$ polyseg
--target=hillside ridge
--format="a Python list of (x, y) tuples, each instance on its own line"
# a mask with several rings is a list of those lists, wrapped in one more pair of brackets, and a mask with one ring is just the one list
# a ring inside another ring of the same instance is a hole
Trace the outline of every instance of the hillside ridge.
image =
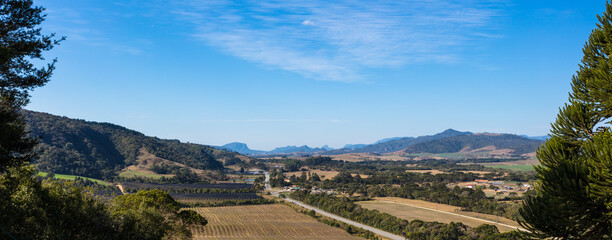
[(130, 165), (135, 164), (139, 155), (143, 149), (157, 157), (182, 164), (191, 168), (206, 170), (218, 170), (223, 169), (223, 162), (228, 160), (241, 161), (241, 156), (234, 152), (216, 149), (210, 146), (190, 143), (184, 143), (177, 140), (160, 139), (156, 137), (147, 136), (139, 132), (114, 124), (89, 121), (53, 115), (46, 113), (24, 110), (23, 114), (31, 135), (40, 138), (37, 149), (41, 154), (32, 162), (40, 171), (76, 175), (95, 178), (111, 178), (117, 175), (119, 171)]

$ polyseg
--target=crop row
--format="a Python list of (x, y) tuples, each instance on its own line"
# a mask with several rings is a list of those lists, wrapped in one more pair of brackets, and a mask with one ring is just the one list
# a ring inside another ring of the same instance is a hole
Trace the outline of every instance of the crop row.
[(129, 189), (158, 189), (162, 190), (177, 189), (247, 189), (252, 188), (253, 184), (233, 183), (229, 183), (207, 184), (158, 184), (148, 183), (126, 182), (122, 182), (121, 184), (124, 188)]
[(259, 239), (285, 239), (289, 238), (326, 239), (356, 239), (340, 230), (318, 222), (310, 217), (298, 213), (286, 206), (277, 204), (270, 205), (244, 206), (204, 208), (191, 208), (201, 214), (208, 219), (209, 224), (203, 227), (196, 227), (192, 229), (193, 233), (193, 239), (221, 239), (236, 238)]
[(215, 201), (238, 200), (246, 200), (257, 199), (262, 198), (254, 193), (178, 193), (176, 194), (171, 192), (171, 196), (175, 199), (179, 201), (197, 202), (208, 201)]

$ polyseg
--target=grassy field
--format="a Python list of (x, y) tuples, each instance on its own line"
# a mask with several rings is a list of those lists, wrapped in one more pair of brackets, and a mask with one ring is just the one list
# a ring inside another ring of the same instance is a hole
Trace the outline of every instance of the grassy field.
[(124, 171), (119, 174), (120, 177), (132, 178), (135, 177), (145, 177), (154, 179), (158, 179), (165, 175), (158, 174), (146, 172), (136, 171)]
[[(54, 178), (58, 179), (73, 180), (78, 177), (80, 178), (89, 180), (97, 183), (102, 185), (109, 186), (109, 183), (108, 183), (104, 181), (92, 178), (85, 177), (73, 175), (57, 174), (56, 175), (55, 173)], [(48, 173), (44, 172), (38, 172), (38, 175), (44, 177), (46, 177)]]
[[(459, 207), (451, 206), (452, 205), (439, 204), (418, 200), (413, 200), (398, 198), (389, 198), (377, 198), (373, 201), (358, 202), (358, 204), (365, 208), (378, 210), (378, 211), (390, 214), (403, 219), (412, 220), (418, 219), (425, 221), (434, 221), (446, 223), (455, 222), (462, 222), (462, 223), (472, 227), (477, 227), (484, 223), (493, 224), (489, 222), (470, 218), (462, 217), (466, 216), (488, 220), (518, 227), (517, 223), (511, 220), (491, 215), (467, 212), (461, 212)], [(515, 229), (500, 225), (496, 225), (501, 232), (507, 232)], [(451, 215), (447, 213), (452, 213), (462, 215), (464, 216)], [(433, 210), (423, 209), (424, 208), (434, 209)]]
[(204, 208), (191, 208), (203, 216), (208, 220), (208, 224), (203, 227), (197, 227), (192, 230), (193, 234), (193, 239), (322, 239), (361, 239), (352, 236), (340, 229), (329, 226), (314, 219), (308, 216), (298, 213), (290, 207), (280, 204), (272, 204), (268, 205), (258, 205)]
[(503, 169), (507, 169), (517, 171), (534, 171), (533, 166), (535, 166), (530, 164), (514, 165), (508, 165), (501, 164), (497, 165), (486, 165), (487, 167)]
[(433, 175), (442, 174), (445, 172), (438, 170), (406, 170), (406, 172), (413, 173), (429, 173)]

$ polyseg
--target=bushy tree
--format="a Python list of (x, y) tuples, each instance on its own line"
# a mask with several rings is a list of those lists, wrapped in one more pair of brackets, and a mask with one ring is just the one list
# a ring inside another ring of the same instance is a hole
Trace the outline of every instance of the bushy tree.
[(54, 35), (43, 35), (37, 26), (45, 19), (44, 8), (33, 6), (33, 0), (0, 0), (0, 172), (4, 171), (7, 167), (19, 165), (30, 160), (33, 155), (31, 150), (35, 144), (35, 140), (28, 137), (23, 120), (18, 110), (29, 102), (29, 91), (48, 82), (52, 74), (56, 60), (54, 60), (45, 67), (37, 68), (30, 60), (35, 59), (44, 60), (42, 53), (51, 49), (64, 38), (54, 39)]
[(197, 213), (191, 210), (186, 210), (180, 211), (180, 204), (173, 199), (169, 194), (160, 190), (150, 190), (148, 191), (140, 191), (134, 194), (120, 196), (113, 199), (112, 210), (112, 214), (118, 224), (119, 234), (123, 234), (117, 239), (189, 239), (191, 234), (187, 227), (189, 225), (207, 225), (207, 220)]
[(537, 194), (526, 199), (520, 212), (524, 220), (520, 224), (531, 232), (525, 236), (532, 238), (583, 239), (612, 239), (612, 135), (610, 128), (612, 113), (612, 62), (610, 58), (612, 54), (612, 5), (606, 2), (606, 9), (603, 15), (598, 16), (599, 22), (591, 34), (583, 49), (584, 56), (578, 72), (572, 77), (572, 91), (569, 98), (569, 103), (560, 109), (556, 120), (552, 125), (551, 138), (536, 152), (541, 165), (536, 168), (539, 180), (536, 186)]

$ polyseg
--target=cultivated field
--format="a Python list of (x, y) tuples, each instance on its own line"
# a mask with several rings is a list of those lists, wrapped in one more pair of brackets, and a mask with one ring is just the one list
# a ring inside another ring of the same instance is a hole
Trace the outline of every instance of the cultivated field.
[(255, 193), (249, 193), (247, 192), (243, 193), (240, 192), (236, 193), (171, 193), (170, 195), (177, 201), (187, 203), (214, 203), (231, 200), (247, 200), (260, 199), (261, 197)]
[(341, 229), (335, 228), (319, 222), (308, 216), (299, 213), (287, 206), (280, 204), (270, 204), (268, 205), (258, 205), (204, 208), (190, 208), (201, 214), (208, 220), (208, 224), (203, 227), (198, 227), (193, 229), (193, 239), (322, 239), (361, 239), (350, 235)]
[[(490, 224), (494, 224), (486, 220), (518, 227), (517, 223), (509, 219), (491, 215), (468, 212), (461, 212), (459, 207), (443, 204), (439, 204), (418, 200), (414, 200), (398, 198), (387, 197), (385, 198), (377, 198), (373, 201), (358, 202), (363, 208), (373, 209), (396, 216), (397, 217), (409, 220), (413, 220), (417, 219), (425, 221), (434, 221), (446, 223), (455, 222), (461, 222), (466, 225), (473, 227), (479, 226), (485, 223)], [(502, 233), (516, 229), (503, 225), (495, 224)]]

